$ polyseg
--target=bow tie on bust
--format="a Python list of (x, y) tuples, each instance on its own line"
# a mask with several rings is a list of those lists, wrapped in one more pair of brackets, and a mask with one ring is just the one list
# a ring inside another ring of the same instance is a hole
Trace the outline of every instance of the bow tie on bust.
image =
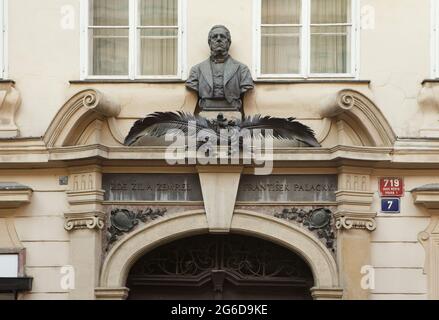
[(227, 60), (229, 56), (228, 55), (224, 57), (215, 57), (211, 56), (211, 61), (216, 64), (219, 63), (223, 63)]

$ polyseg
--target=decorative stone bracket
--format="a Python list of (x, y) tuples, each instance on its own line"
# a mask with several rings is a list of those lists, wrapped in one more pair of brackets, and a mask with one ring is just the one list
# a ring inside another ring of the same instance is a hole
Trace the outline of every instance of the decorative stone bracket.
[(278, 218), (296, 222), (302, 225), (307, 228), (311, 231), (316, 233), (317, 237), (325, 240), (324, 242), (327, 247), (333, 251), (335, 250), (335, 239), (334, 226), (332, 214), (330, 210), (322, 208), (306, 211), (301, 209), (295, 208), (285, 209), (280, 213), (276, 213), (274, 216)]
[(8, 83), (4, 83), (0, 84), (0, 138), (16, 138), (19, 134), (19, 130), (15, 122), (15, 116), (18, 109), (21, 103), (21, 97), (19, 91), (15, 89), (12, 82)]
[(91, 229), (89, 230), (97, 229), (102, 230), (105, 224), (104, 221), (104, 214), (102, 213), (91, 214), (75, 213), (65, 213), (65, 230), (70, 231), (81, 229)]
[(349, 230), (352, 229), (365, 229), (369, 231), (374, 231), (376, 228), (376, 222), (374, 218), (376, 214), (369, 213), (367, 212), (363, 213), (359, 212), (353, 213), (351, 212), (347, 213), (339, 212), (336, 213), (336, 223), (335, 225), (338, 230), (343, 229)]
[(117, 103), (112, 101), (105, 95), (97, 90), (91, 89), (87, 89), (76, 94), (65, 103), (53, 120), (44, 136), (44, 140), (48, 147), (54, 147), (71, 146), (85, 143), (85, 140), (93, 141), (89, 143), (99, 143), (103, 121), (106, 120), (110, 129), (112, 135), (116, 141), (123, 143), (123, 137), (118, 130), (115, 119), (121, 111), (121, 106)]
[(70, 207), (70, 211), (65, 214), (65, 228), (67, 231), (71, 231), (83, 229), (98, 230), (103, 230), (105, 223), (105, 214), (102, 209), (102, 202), (104, 198), (104, 191), (100, 190), (101, 184), (101, 167), (92, 165), (80, 168), (73, 168), (69, 178), (70, 190), (66, 192), (67, 197)]
[(431, 215), (431, 220), (429, 225), (426, 230), (422, 232), (418, 235), (418, 239), (425, 249), (426, 257), (424, 271), (427, 275), (428, 279), (428, 284), (429, 298), (435, 300), (439, 299), (439, 184), (430, 184), (411, 190), (415, 204), (423, 204)]
[(434, 137), (439, 137), (439, 86), (435, 83), (425, 82), (418, 96), (418, 104), (423, 108), (423, 112), (425, 115), (425, 120), (423, 126), (420, 130), (421, 136)]

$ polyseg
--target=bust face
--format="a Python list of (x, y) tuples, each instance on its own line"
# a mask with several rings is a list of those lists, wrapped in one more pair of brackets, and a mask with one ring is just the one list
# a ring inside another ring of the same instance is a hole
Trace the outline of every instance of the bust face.
[(229, 50), (231, 43), (227, 35), (227, 33), (225, 29), (221, 28), (215, 28), (210, 32), (209, 43), (212, 55), (216, 56), (218, 55), (223, 56), (227, 54)]

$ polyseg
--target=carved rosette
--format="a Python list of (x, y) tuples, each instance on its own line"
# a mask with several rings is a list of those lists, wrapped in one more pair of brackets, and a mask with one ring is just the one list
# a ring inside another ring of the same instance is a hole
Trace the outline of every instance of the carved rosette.
[(374, 231), (377, 227), (376, 222), (374, 218), (367, 218), (357, 217), (341, 216), (343, 217), (339, 217), (336, 219), (336, 223), (335, 225), (338, 230), (343, 229), (349, 230), (354, 229), (365, 229), (370, 231)]
[(105, 224), (103, 219), (101, 217), (97, 216), (89, 216), (85, 217), (66, 217), (65, 227), (64, 225), (65, 230), (70, 231), (84, 229), (89, 229), (91, 230), (96, 229), (101, 230), (103, 229)]
[(141, 223), (146, 223), (157, 219), (164, 216), (168, 209), (155, 209), (147, 208), (147, 209), (136, 212), (125, 209), (116, 209), (111, 212), (109, 222), (109, 226), (107, 232), (107, 249), (122, 236), (132, 231)]
[(332, 212), (329, 209), (321, 208), (309, 210), (308, 211), (296, 208), (292, 208), (288, 209), (284, 209), (281, 213), (276, 213), (274, 216), (277, 218), (284, 219), (290, 221), (294, 221), (300, 224), (316, 234), (319, 239), (324, 239), (327, 248), (333, 251), (335, 250), (335, 238), (333, 216)]

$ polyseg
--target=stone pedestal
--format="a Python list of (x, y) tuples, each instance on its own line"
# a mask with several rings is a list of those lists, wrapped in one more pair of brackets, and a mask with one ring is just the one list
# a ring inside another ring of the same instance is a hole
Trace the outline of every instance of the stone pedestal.
[(238, 111), (203, 111), (199, 113), (199, 116), (201, 116), (210, 120), (215, 120), (217, 119), (219, 114), (222, 114), (225, 119), (230, 120), (241, 120), (242, 118), (242, 113)]

